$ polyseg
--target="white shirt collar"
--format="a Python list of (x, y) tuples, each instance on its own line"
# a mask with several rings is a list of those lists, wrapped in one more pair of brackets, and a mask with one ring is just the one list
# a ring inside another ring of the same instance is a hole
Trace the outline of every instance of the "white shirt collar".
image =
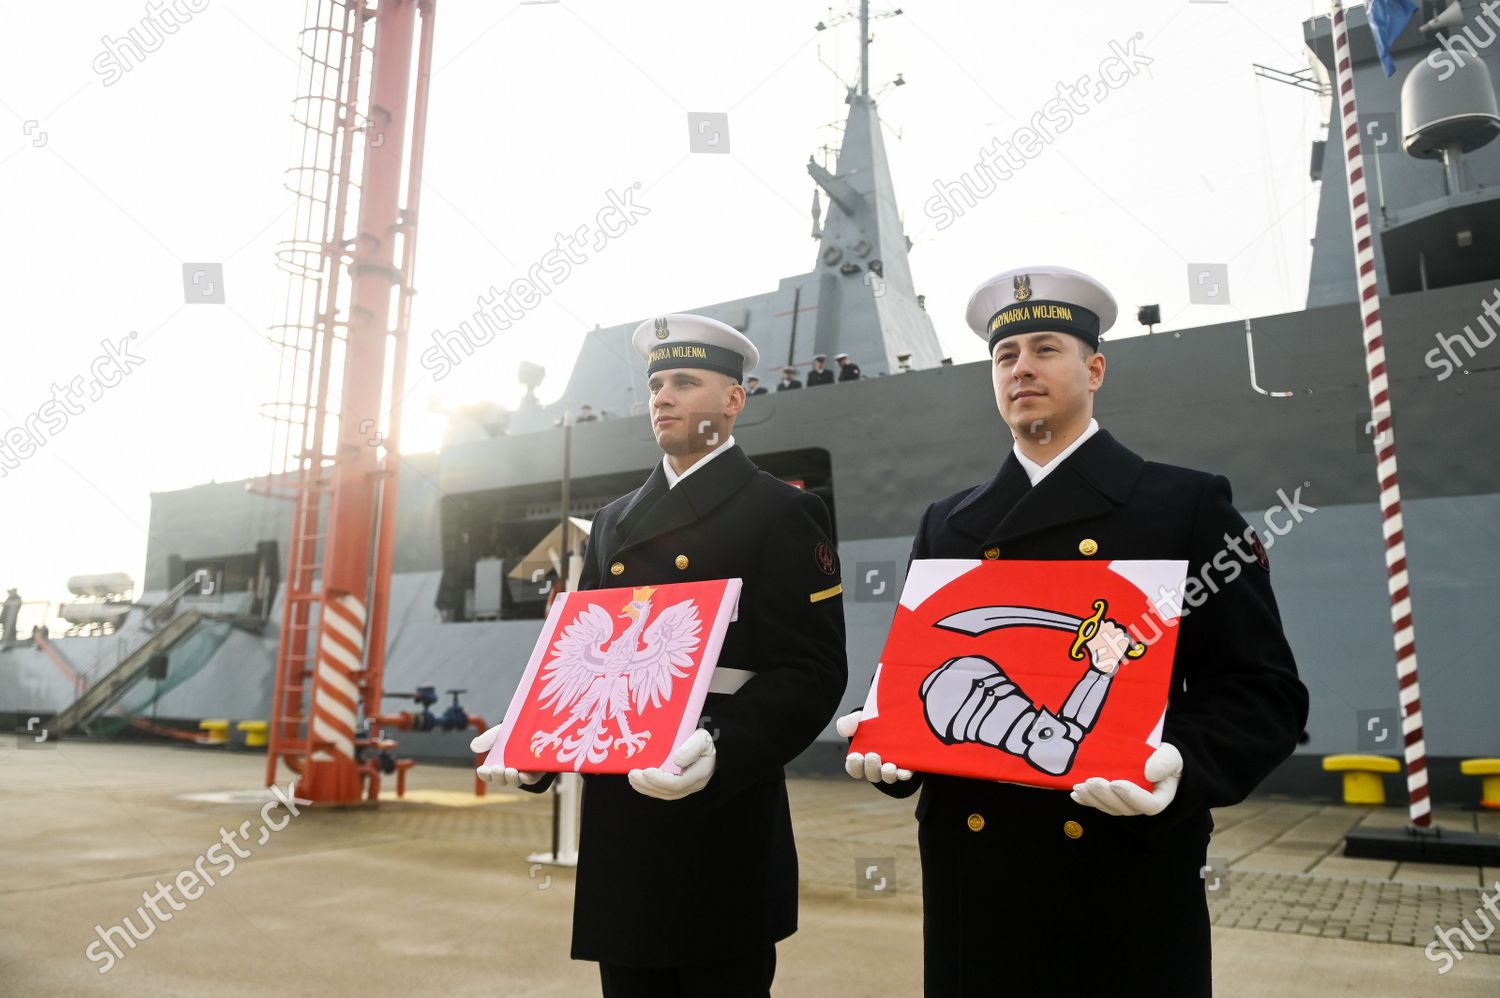
[(669, 489), (675, 487), (680, 481), (701, 468), (714, 458), (736, 444), (732, 433), (720, 444), (701, 458), (680, 475), (675, 472), (667, 455), (663, 455), (663, 468)]
[(1044, 466), (1039, 465), (1023, 454), (1018, 443), (1014, 445), (1014, 453), (1033, 486), (1037, 484), (1055, 469), (1087, 440), (1100, 429), (1096, 420), (1091, 418), (1085, 431), (1065, 449)]

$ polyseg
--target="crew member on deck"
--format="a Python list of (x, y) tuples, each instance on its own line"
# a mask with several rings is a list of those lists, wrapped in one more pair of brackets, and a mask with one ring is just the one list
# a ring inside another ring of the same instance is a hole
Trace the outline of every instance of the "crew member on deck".
[(23, 602), (15, 588), (10, 588), (4, 601), (0, 606), (0, 640), (7, 649), (17, 641), (17, 619)]
[(826, 354), (817, 354), (814, 358), (814, 368), (808, 372), (806, 380), (807, 387), (834, 383), (834, 372), (826, 367), (827, 358)]
[(839, 364), (838, 381), (843, 382), (858, 380), (862, 376), (859, 366), (851, 361), (847, 353), (836, 354), (835, 361)]

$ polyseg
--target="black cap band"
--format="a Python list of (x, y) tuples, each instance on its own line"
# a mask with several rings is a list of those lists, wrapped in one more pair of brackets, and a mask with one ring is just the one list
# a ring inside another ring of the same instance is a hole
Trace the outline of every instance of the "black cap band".
[(698, 342), (673, 342), (652, 348), (647, 355), (647, 376), (663, 370), (683, 368), (706, 369), (727, 375), (738, 381), (742, 380), (744, 356), (736, 351), (715, 345)]
[(1098, 348), (1100, 321), (1098, 315), (1090, 310), (1077, 305), (1058, 301), (1038, 300), (1011, 304), (995, 313), (988, 322), (989, 336), (988, 346), (992, 354), (998, 341), (1010, 336), (1029, 332), (1050, 331), (1067, 333), (1081, 339), (1094, 349)]

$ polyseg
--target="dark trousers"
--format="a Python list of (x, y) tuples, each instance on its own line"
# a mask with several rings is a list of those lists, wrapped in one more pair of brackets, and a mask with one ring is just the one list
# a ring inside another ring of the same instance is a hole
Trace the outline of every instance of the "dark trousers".
[(775, 946), (753, 955), (719, 963), (686, 967), (631, 967), (605, 963), (599, 964), (603, 998), (769, 998), (776, 962)]

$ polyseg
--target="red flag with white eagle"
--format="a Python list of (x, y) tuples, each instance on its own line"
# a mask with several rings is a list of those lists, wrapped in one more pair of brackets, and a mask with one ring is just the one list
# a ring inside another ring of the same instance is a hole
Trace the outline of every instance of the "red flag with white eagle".
[(1154, 560), (1080, 561), (980, 561), (938, 559), (913, 562), (850, 750), (875, 753), (900, 768), (1066, 790), (1089, 776), (1128, 780), (1144, 785), (1144, 761), (1159, 745), (1170, 683), (1187, 562)]
[(728, 625), (735, 616), (742, 580), (732, 579), (562, 593), (554, 602), (485, 765), (539, 772), (625, 773), (654, 766), (675, 775), (681, 770), (669, 760), (672, 752), (696, 727)]

